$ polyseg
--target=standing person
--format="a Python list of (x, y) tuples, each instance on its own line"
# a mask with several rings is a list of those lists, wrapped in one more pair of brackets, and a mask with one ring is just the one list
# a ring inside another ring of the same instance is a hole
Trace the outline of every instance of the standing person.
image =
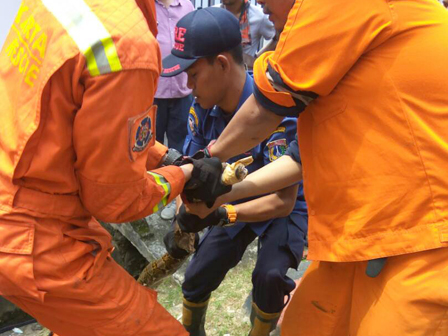
[(448, 294), (446, 290), (448, 262), (448, 176), (445, 172), (448, 161), (448, 99), (445, 88), (448, 84), (448, 65), (444, 60), (448, 52), (448, 12), (435, 1), (393, 1), (377, 0), (366, 2), (351, 0), (322, 1), (261, 0), (264, 10), (278, 29), (284, 28), (275, 52), (263, 54), (256, 62), (254, 69), (255, 84), (254, 95), (247, 100), (208, 152), (224, 160), (252, 147), (273, 131), (285, 116), (298, 116), (298, 136), (303, 169), (304, 186), (309, 208), (309, 259), (314, 260), (301, 282), (285, 314), (282, 329), (283, 336), (320, 335), (410, 335), (415, 336), (448, 334)]
[(259, 7), (252, 4), (250, 0), (222, 0), (221, 7), (226, 9), (232, 13), (239, 21), (242, 38), (242, 42), (244, 55), (244, 62), (250, 70), (253, 68), (253, 64), (257, 53), (260, 47), (260, 43), (262, 38), (269, 40), (274, 38), (276, 34), (274, 27), (272, 23)]
[[(131, 335), (154, 336), (185, 336), (185, 329), (156, 301), (156, 293), (140, 285), (111, 259), (111, 237), (95, 218), (112, 222), (123, 222), (147, 216), (180, 193), (186, 183), (201, 186), (207, 181), (220, 179), (221, 163), (216, 160), (203, 163), (191, 160), (192, 164), (155, 169), (163, 163), (167, 148), (154, 141), (155, 108), (151, 107), (160, 70), (160, 52), (155, 37), (156, 27), (154, 3), (150, 1), (48, 0), (23, 0), (0, 57), (0, 186), (0, 294), (23, 309), (45, 326), (64, 336), (118, 336)], [(190, 178), (192, 174), (200, 177), (207, 175), (206, 179)]]
[[(251, 318), (252, 325), (251, 336), (267, 336), (276, 327), (277, 321), (284, 306), (285, 298), (295, 287), (294, 281), (285, 275), (289, 268), (297, 268), (302, 257), (307, 226), (307, 213), (301, 185), (296, 184), (276, 193), (239, 204), (226, 204), (219, 208), (209, 217), (202, 221), (187, 214), (183, 205), (176, 219), (182, 232), (197, 232), (210, 225), (187, 268), (182, 289), (184, 297), (182, 322), (192, 336), (203, 336), (206, 311), (211, 294), (220, 284), (229, 270), (239, 263), (248, 245), (258, 237), (261, 246), (252, 278), (253, 288), (253, 300)], [(240, 31), (237, 19), (226, 10), (212, 7), (193, 12), (181, 19), (177, 25), (177, 31), (185, 31), (183, 46), (172, 50), (172, 54), (164, 59), (162, 76), (170, 76), (184, 70), (188, 75), (188, 84), (196, 98), (190, 111), (188, 133), (183, 152), (188, 156), (202, 150), (218, 137), (239, 108), (253, 92), (253, 79), (244, 69)], [(285, 118), (274, 132), (243, 156), (253, 156), (254, 162), (247, 167), (250, 172), (282, 156), (295, 137), (296, 123), (295, 118)], [(237, 161), (241, 156), (230, 158), (229, 163)], [(224, 224), (232, 227), (219, 227)]]
[[(187, 134), (186, 129), (188, 116), (188, 112), (193, 100), (190, 89), (186, 86), (187, 77), (185, 73), (178, 74), (180, 75), (168, 78), (160, 77), (154, 101), (154, 104), (158, 107), (157, 116), (156, 138), (158, 142), (164, 143), (165, 134), (168, 141), (168, 148), (173, 148), (182, 153), (183, 144)], [(190, 0), (155, 0), (158, 33), (157, 38), (163, 58), (170, 54), (171, 50), (174, 46), (174, 39), (175, 27), (180, 18), (195, 9)], [(162, 219), (172, 219), (176, 211), (176, 201), (174, 200), (162, 210), (161, 215)]]

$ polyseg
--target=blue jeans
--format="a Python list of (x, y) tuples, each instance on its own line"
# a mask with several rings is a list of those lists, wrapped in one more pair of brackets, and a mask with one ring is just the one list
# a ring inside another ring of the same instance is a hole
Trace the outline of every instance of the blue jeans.
[(168, 147), (173, 148), (182, 153), (182, 151), (187, 132), (188, 117), (190, 108), (193, 101), (192, 95), (181, 98), (163, 99), (154, 98), (154, 104), (158, 106), (156, 125), (156, 140), (163, 144), (165, 132), (168, 140)]

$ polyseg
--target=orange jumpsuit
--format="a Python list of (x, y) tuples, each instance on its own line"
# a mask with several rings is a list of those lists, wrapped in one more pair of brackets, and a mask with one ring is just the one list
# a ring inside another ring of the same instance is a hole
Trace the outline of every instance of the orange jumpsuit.
[(19, 306), (47, 327), (62, 336), (115, 336), (131, 335), (154, 336), (185, 336), (187, 331), (157, 301), (155, 292), (140, 285), (111, 259), (111, 237), (94, 218), (112, 222), (123, 222), (147, 216), (180, 193), (184, 184), (184, 175), (177, 166), (156, 169), (167, 149), (155, 141), (155, 109), (151, 107), (160, 70), (160, 53), (155, 37), (154, 3), (147, 1), (109, 0), (24, 0), (0, 55), (0, 235), (0, 294)]
[[(282, 335), (357, 335), (364, 336), (397, 335), (401, 336), (444, 335), (448, 334), (448, 175), (445, 170), (448, 165), (448, 65), (445, 59), (448, 52), (448, 12), (434, 0), (376, 0), (370, 1), (344, 0), (297, 0), (292, 8), (276, 49), (257, 60), (254, 69), (257, 100), (267, 108), (282, 114), (302, 111), (298, 121), (298, 134), (303, 168), (304, 186), (309, 212), (309, 259), (315, 260), (297, 290), (285, 315), (282, 330)], [(389, 257), (381, 274), (375, 278), (366, 277), (367, 260)]]

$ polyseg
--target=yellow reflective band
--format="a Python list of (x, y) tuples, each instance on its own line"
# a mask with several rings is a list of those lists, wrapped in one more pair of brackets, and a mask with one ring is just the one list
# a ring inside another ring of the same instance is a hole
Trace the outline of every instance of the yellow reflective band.
[(101, 74), (99, 70), (96, 62), (95, 57), (91, 48), (88, 48), (87, 50), (83, 52), (84, 55), (86, 59), (87, 67), (91, 76), (97, 76)]
[(157, 212), (160, 208), (165, 206), (166, 205), (166, 201), (165, 199), (165, 203), (161, 202), (154, 207), (153, 209), (153, 213)]
[(42, 0), (42, 2), (61, 24), (76, 44), (85, 57), (89, 73), (93, 76), (115, 72), (122, 70), (121, 63), (118, 56), (116, 48), (111, 36), (102, 23), (83, 0)]
[(111, 37), (109, 36), (108, 38), (102, 39), (102, 43), (105, 49), (105, 52), (112, 72), (117, 72), (122, 70), (122, 66), (118, 56), (117, 51), (115, 47), (115, 45)]
[(171, 186), (170, 185), (163, 176), (152, 172), (148, 172), (154, 179), (158, 185), (160, 185), (164, 190), (164, 195), (161, 201), (153, 208), (153, 212), (157, 212), (161, 207), (166, 206), (171, 190)]
[(163, 176), (155, 173), (149, 172), (150, 175), (153, 176), (157, 184), (161, 186), (164, 189), (165, 193), (164, 197), (168, 196), (170, 193), (171, 189), (170, 185)]

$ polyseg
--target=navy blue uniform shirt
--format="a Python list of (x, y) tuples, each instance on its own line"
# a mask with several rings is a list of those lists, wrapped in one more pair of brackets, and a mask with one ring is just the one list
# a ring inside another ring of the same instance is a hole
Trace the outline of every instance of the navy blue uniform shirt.
[[(253, 92), (253, 80), (251, 76), (246, 73), (246, 81), (237, 107), (234, 113), (231, 115), (225, 113), (217, 106), (210, 109), (203, 109), (194, 101), (190, 111), (188, 121), (188, 132), (183, 151), (185, 155), (191, 156), (199, 150), (203, 149), (213, 140), (217, 139), (229, 122), (235, 113)], [(268, 138), (248, 152), (231, 158), (228, 162), (232, 163), (242, 158), (253, 155), (254, 162), (247, 167), (249, 174), (281, 156), (285, 153), (290, 143), (295, 139), (297, 118), (285, 118), (275, 131)], [(296, 204), (293, 211), (290, 216), (296, 222), (294, 214), (298, 214), (307, 216), (307, 210), (303, 192), (303, 187), (301, 182), (300, 184)], [(271, 220), (249, 224), (252, 230), (259, 236), (264, 232), (271, 223), (273, 219)], [(226, 230), (232, 239), (247, 223), (239, 222)], [(247, 201), (247, 199), (235, 202), (235, 204)]]

